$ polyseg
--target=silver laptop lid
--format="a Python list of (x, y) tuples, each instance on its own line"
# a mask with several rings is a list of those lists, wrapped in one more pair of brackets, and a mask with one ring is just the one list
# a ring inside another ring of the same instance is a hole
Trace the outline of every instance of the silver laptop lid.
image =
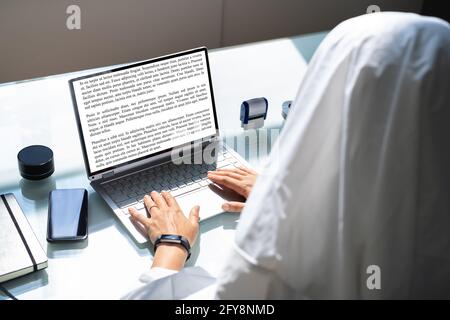
[(203, 141), (215, 138), (218, 134), (218, 125), (208, 58), (207, 49), (202, 47), (141, 62), (73, 79), (69, 81), (80, 139), (88, 178), (94, 180), (107, 177), (164, 158), (186, 145), (196, 146)]

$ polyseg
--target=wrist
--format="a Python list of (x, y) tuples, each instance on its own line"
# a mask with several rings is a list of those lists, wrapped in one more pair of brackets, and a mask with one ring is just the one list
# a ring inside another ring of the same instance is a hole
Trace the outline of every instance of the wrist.
[(157, 267), (169, 269), (174, 270), (180, 270), (183, 268), (188, 255), (188, 253), (184, 247), (180, 244), (172, 243), (162, 243), (157, 246), (159, 247), (155, 250), (152, 268)]
[(187, 258), (188, 260), (190, 256), (190, 252), (191, 248), (189, 240), (185, 237), (180, 235), (172, 234), (160, 234), (156, 239), (154, 243), (154, 251), (156, 251), (158, 246), (162, 243), (169, 243), (178, 244), (185, 248), (188, 254)]

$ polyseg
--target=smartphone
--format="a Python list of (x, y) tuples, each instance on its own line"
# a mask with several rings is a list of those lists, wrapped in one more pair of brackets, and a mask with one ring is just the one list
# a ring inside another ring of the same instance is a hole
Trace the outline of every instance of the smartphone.
[(88, 194), (86, 189), (57, 189), (50, 192), (49, 197), (47, 235), (47, 241), (51, 242), (68, 241), (77, 241), (86, 239), (88, 235)]

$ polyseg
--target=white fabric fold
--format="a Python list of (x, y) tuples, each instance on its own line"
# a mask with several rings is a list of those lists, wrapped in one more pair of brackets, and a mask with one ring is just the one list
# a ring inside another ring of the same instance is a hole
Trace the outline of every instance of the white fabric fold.
[[(236, 248), (214, 287), (216, 297), (232, 299), (299, 298), (338, 298), (367, 299), (390, 298), (450, 298), (450, 112), (450, 26), (445, 21), (413, 14), (388, 12), (361, 16), (345, 21), (333, 30), (322, 43), (311, 61), (287, 120), (266, 167), (259, 177), (242, 214), (236, 233)], [(178, 292), (187, 286), (204, 288), (204, 274), (185, 271), (156, 280), (129, 297), (134, 298), (182, 298), (187, 295)], [(379, 266), (381, 274), (381, 289), (369, 290), (367, 267)]]

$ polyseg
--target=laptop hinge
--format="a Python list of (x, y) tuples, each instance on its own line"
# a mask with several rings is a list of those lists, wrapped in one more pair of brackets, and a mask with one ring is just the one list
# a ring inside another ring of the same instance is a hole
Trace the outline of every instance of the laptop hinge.
[(107, 172), (102, 175), (102, 179), (106, 179), (111, 177), (114, 176), (114, 170)]

